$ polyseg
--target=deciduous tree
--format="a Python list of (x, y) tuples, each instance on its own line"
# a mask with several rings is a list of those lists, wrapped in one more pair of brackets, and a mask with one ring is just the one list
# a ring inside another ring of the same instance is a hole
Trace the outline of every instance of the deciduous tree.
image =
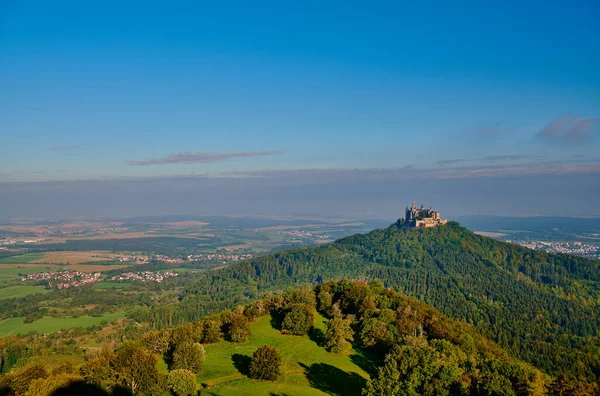
[(277, 349), (268, 345), (264, 345), (254, 352), (249, 365), (249, 375), (251, 378), (274, 381), (281, 375), (281, 355)]
[(185, 342), (176, 346), (176, 347), (173, 353), (172, 362), (173, 369), (183, 369), (191, 371), (198, 374), (202, 369), (205, 359), (205, 351), (203, 346), (199, 343)]
[(351, 320), (340, 316), (337, 316), (326, 322), (325, 345), (331, 352), (340, 354), (349, 350), (351, 346), (349, 341), (353, 341), (353, 331), (351, 327)]
[(153, 330), (155, 331), (150, 331), (142, 335), (141, 341), (144, 346), (149, 350), (157, 354), (165, 354), (167, 351), (169, 346), (170, 336), (167, 331), (161, 331)]
[(177, 369), (170, 371), (167, 377), (167, 383), (170, 390), (177, 396), (186, 396), (195, 395), (197, 392), (196, 379), (196, 375), (192, 371), (184, 369)]
[(219, 342), (223, 335), (221, 331), (221, 322), (214, 320), (207, 320), (203, 322), (202, 338), (202, 342), (206, 344), (215, 343)]
[(297, 335), (306, 335), (313, 328), (315, 317), (316, 316), (314, 310), (311, 305), (305, 304), (293, 304), (286, 313), (282, 324), (282, 332)]

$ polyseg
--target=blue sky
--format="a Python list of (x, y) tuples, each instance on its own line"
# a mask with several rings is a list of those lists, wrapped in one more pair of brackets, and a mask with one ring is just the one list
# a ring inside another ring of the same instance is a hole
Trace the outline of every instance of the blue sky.
[(430, 178), (499, 178), (520, 175), (535, 177), (554, 174), (596, 177), (600, 170), (600, 23), (600, 7), (596, 1), (518, 2), (428, 2), (426, 6), (397, 2), (156, 2), (45, 2), (8, 0), (0, 3), (0, 183), (18, 183), (133, 178), (167, 178), (186, 176), (251, 179), (285, 173), (292, 178), (310, 170), (334, 173), (380, 171), (425, 174)]

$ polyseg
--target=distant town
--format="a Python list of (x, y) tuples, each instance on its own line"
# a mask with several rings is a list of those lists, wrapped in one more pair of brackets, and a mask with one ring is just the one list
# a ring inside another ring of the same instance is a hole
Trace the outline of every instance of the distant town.
[[(102, 275), (98, 272), (90, 273), (75, 271), (56, 271), (52, 272), (43, 272), (28, 274), (21, 277), (22, 281), (32, 280), (41, 281), (48, 281), (48, 288), (52, 288), (65, 289), (75, 287), (79, 287), (103, 281)], [(177, 272), (169, 271), (142, 271), (138, 272), (128, 272), (117, 275), (111, 277), (110, 280), (115, 281), (148, 281), (161, 282), (165, 279), (178, 276)]]
[(76, 271), (56, 271), (52, 272), (42, 272), (29, 274), (22, 278), (23, 281), (32, 280), (42, 281), (47, 280), (49, 289), (55, 286), (59, 289), (64, 289), (72, 287), (80, 287), (102, 281), (102, 275), (98, 272), (92, 273), (88, 273)]
[(208, 253), (201, 253), (199, 254), (192, 254), (188, 255), (184, 258), (158, 254), (149, 256), (140, 255), (132, 256), (120, 256), (115, 258), (115, 261), (122, 262), (126, 262), (145, 263), (149, 261), (157, 261), (169, 264), (180, 264), (189, 262), (206, 261), (219, 261), (223, 264), (226, 264), (252, 258), (253, 254), (230, 254)]
[(587, 258), (600, 259), (600, 245), (591, 244), (579, 242), (550, 242), (540, 241), (518, 240), (506, 240), (508, 242), (529, 248), (529, 249), (545, 251), (551, 253), (560, 253), (573, 255)]
[(321, 240), (326, 240), (331, 239), (331, 235), (326, 235), (314, 234), (310, 232), (301, 230), (293, 230), (291, 231), (278, 231), (278, 234), (283, 235), (285, 235), (297, 238), (315, 238)]
[(167, 278), (175, 277), (178, 275), (176, 272), (168, 271), (160, 272), (144, 271), (139, 272), (128, 272), (113, 276), (109, 280), (118, 281), (127, 281), (125, 280), (134, 281), (148, 281), (161, 282)]

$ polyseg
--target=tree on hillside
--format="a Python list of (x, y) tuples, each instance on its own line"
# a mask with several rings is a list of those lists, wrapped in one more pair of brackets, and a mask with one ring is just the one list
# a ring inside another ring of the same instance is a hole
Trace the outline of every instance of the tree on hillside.
[(400, 373), (398, 370), (396, 359), (386, 359), (384, 365), (378, 369), (377, 376), (368, 381), (367, 386), (363, 389), (362, 394), (366, 396), (391, 396), (400, 394)]
[(223, 335), (221, 331), (221, 323), (215, 320), (206, 320), (203, 325), (202, 332), (202, 342), (206, 344), (216, 343), (220, 341)]
[(258, 318), (264, 315), (266, 312), (264, 305), (262, 300), (260, 300), (252, 303), (245, 307), (243, 314), (251, 321), (253, 321)]
[(316, 315), (311, 305), (305, 304), (294, 304), (288, 310), (282, 324), (282, 332), (297, 335), (306, 335), (313, 327)]
[(176, 346), (175, 350), (173, 351), (172, 362), (172, 369), (182, 369), (189, 370), (195, 373), (199, 373), (202, 369), (205, 359), (205, 351), (203, 346), (199, 343), (185, 342)]
[(82, 381), (82, 377), (76, 374), (70, 373), (58, 373), (51, 376), (34, 380), (29, 385), (26, 394), (28, 396), (45, 396), (52, 395), (60, 388), (71, 386), (76, 383)]
[(37, 364), (29, 365), (23, 367), (15, 368), (8, 374), (0, 376), (0, 390), (1, 394), (13, 395), (23, 395), (28, 389), (31, 382), (38, 379), (47, 377), (48, 373), (44, 366)]
[(230, 318), (230, 322), (227, 327), (228, 327), (228, 337), (231, 342), (241, 343), (247, 340), (251, 334), (249, 327), (249, 322), (247, 318), (243, 315), (234, 314)]
[(596, 383), (589, 383), (582, 381), (581, 382), (570, 380), (566, 376), (562, 375), (558, 377), (548, 385), (547, 394), (551, 396), (582, 396), (586, 395), (595, 396), (600, 396), (600, 389)]
[(31, 355), (31, 352), (27, 346), (23, 341), (12, 338), (7, 338), (3, 340), (5, 345), (0, 355), (0, 373), (7, 373), (20, 359), (25, 358)]
[(363, 319), (360, 334), (360, 341), (363, 347), (368, 348), (372, 348), (378, 346), (384, 350), (389, 348), (390, 341), (388, 335), (388, 326), (386, 322), (377, 318), (366, 318), (368, 319)]
[[(451, 390), (456, 394), (469, 394), (468, 390), (469, 383), (465, 380), (464, 371), (461, 366), (466, 359), (465, 355), (456, 347), (444, 340), (434, 340), (430, 346), (425, 338), (407, 338), (404, 346), (395, 345), (392, 350), (386, 357), (383, 367), (379, 369), (376, 377), (369, 381), (364, 391), (364, 395), (449, 395)], [(478, 392), (476, 394), (503, 395), (506, 393), (482, 393)], [(509, 380), (507, 389), (512, 393), (512, 388)], [(507, 377), (499, 376), (499, 378), (505, 379)]]
[(142, 344), (149, 350), (154, 353), (159, 354), (165, 354), (169, 348), (170, 336), (169, 332), (163, 331), (154, 330), (143, 334), (141, 340)]
[(188, 396), (197, 394), (196, 383), (196, 375), (192, 371), (184, 369), (177, 369), (170, 371), (167, 377), (167, 384), (171, 392), (177, 396)]
[(285, 295), (285, 299), (287, 304), (305, 304), (310, 306), (314, 309), (316, 308), (317, 304), (315, 293), (312, 287), (307, 286), (295, 290)]
[(106, 391), (110, 391), (112, 387), (116, 382), (116, 378), (117, 374), (110, 365), (116, 358), (116, 353), (112, 350), (102, 350), (97, 357), (87, 360), (80, 368), (80, 373), (86, 382), (97, 385)]
[(326, 289), (324, 285), (317, 285), (317, 305), (318, 311), (326, 315), (329, 315), (332, 305), (333, 297), (330, 292)]
[(153, 353), (133, 342), (126, 342), (119, 347), (116, 352), (116, 359), (111, 362), (111, 366), (117, 373), (119, 378), (124, 386), (134, 394), (140, 394), (153, 395), (161, 392), (161, 375), (158, 370), (157, 365), (157, 359)]
[(186, 342), (196, 342), (200, 341), (200, 329), (192, 323), (187, 323), (171, 330), (171, 345), (177, 345)]
[(281, 375), (281, 355), (277, 349), (268, 345), (264, 345), (254, 352), (249, 365), (249, 377), (256, 379), (275, 381)]
[(325, 345), (330, 352), (337, 353), (343, 353), (349, 350), (351, 346), (349, 341), (353, 341), (353, 332), (351, 325), (352, 320), (347, 318), (345, 320), (342, 316), (337, 316), (326, 322)]

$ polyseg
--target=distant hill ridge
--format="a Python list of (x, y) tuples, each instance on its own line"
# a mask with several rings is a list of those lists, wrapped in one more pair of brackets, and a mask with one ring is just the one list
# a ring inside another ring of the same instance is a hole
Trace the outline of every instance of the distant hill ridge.
[(515, 356), (527, 361), (552, 374), (566, 373), (594, 378), (600, 374), (600, 353), (597, 330), (600, 326), (598, 307), (600, 291), (600, 262), (566, 255), (557, 255), (539, 252), (477, 235), (455, 222), (433, 228), (421, 229), (400, 228), (395, 225), (368, 233), (350, 236), (327, 245), (286, 251), (255, 258), (208, 274), (186, 288), (181, 296), (182, 303), (176, 306), (164, 306), (138, 312), (135, 316), (141, 320), (148, 320), (158, 327), (182, 323), (229, 306), (241, 304), (264, 295), (308, 283), (318, 283), (333, 279), (379, 280), (386, 286), (415, 297), (435, 307), (450, 317), (473, 324), (486, 336), (497, 342)]

